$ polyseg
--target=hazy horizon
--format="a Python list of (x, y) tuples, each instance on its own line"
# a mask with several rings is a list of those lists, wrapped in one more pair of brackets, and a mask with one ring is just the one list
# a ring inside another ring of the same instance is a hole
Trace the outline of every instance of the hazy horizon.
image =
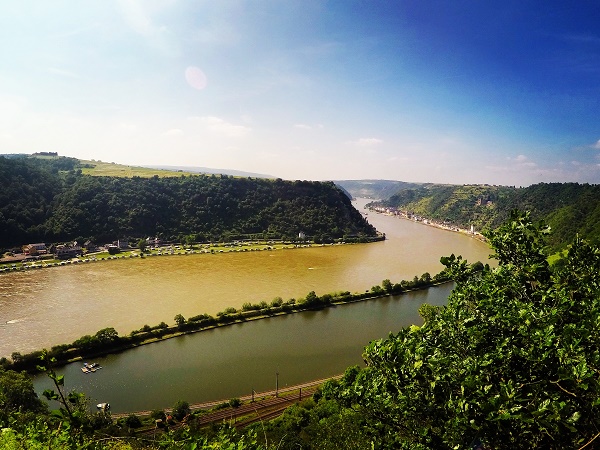
[(48, 3), (27, 0), (3, 5), (0, 21), (0, 45), (4, 63), (0, 71), (0, 150), (4, 153), (57, 152), (64, 156), (141, 166), (181, 166), (221, 168), (290, 179), (333, 180), (383, 179), (410, 182), (513, 185), (524, 186), (540, 182), (600, 182), (600, 30), (597, 24), (600, 4), (588, 0), (574, 5), (556, 1), (514, 1), (492, 4), (475, 1), (447, 2), (424, 1), (370, 2), (325, 0), (184, 2), (173, 0), (116, 0), (90, 4), (65, 0)]

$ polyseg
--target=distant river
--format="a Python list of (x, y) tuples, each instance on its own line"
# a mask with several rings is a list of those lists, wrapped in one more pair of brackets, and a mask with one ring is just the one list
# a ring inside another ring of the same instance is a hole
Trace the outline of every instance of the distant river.
[[(489, 250), (486, 244), (464, 235), (393, 217), (370, 213), (367, 218), (380, 231), (386, 233), (387, 241), (368, 244), (319, 247), (301, 249), (219, 254), (179, 255), (96, 262), (69, 266), (0, 274), (0, 355), (7, 356), (16, 351), (25, 352), (71, 342), (85, 334), (93, 334), (104, 327), (114, 327), (122, 336), (146, 324), (155, 325), (163, 321), (172, 325), (174, 316), (179, 313), (187, 317), (203, 313), (215, 314), (229, 306), (239, 308), (245, 302), (271, 301), (276, 295), (286, 299), (302, 297), (313, 290), (319, 295), (346, 290), (357, 292), (367, 290), (388, 277), (394, 283), (427, 272), (433, 275), (444, 267), (439, 263), (440, 255), (461, 254), (470, 261), (487, 261)], [(359, 200), (355, 204), (362, 212), (367, 200)]]
[[(395, 282), (428, 272), (434, 274), (443, 268), (438, 259), (443, 255), (461, 254), (470, 261), (488, 261), (488, 246), (467, 236), (392, 217), (369, 213), (368, 220), (389, 238), (381, 243), (228, 254), (175, 256), (102, 262), (0, 276), (2, 284), (0, 342), (4, 355), (16, 350), (25, 351), (57, 343), (70, 342), (84, 334), (91, 334), (104, 327), (114, 326), (122, 335), (145, 324), (172, 323), (175, 314), (180, 313), (187, 317), (205, 312), (213, 314), (229, 306), (239, 307), (245, 302), (269, 301), (276, 297), (300, 297), (313, 290), (320, 294), (342, 290), (363, 291), (387, 278)], [(180, 337), (97, 359), (104, 368), (93, 374), (83, 375), (80, 363), (71, 364), (60, 370), (66, 377), (67, 387), (84, 391), (95, 402), (110, 402), (114, 412), (170, 407), (180, 398), (192, 403), (234, 397), (274, 388), (277, 372), (281, 387), (341, 373), (348, 366), (362, 363), (361, 352), (370, 340), (384, 337), (404, 326), (420, 322), (417, 310), (423, 302), (444, 305), (451, 288), (449, 284), (424, 291), (246, 323)], [(35, 382), (38, 392), (49, 386), (45, 377), (36, 377)], [(361, 210), (366, 200), (356, 203)]]

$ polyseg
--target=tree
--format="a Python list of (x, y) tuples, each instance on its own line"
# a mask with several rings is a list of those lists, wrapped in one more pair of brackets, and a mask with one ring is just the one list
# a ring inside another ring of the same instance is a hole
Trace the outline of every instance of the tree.
[(64, 423), (77, 428), (82, 428), (90, 424), (89, 408), (87, 402), (86, 396), (82, 392), (72, 391), (66, 394), (64, 386), (64, 375), (57, 375), (53, 367), (56, 363), (56, 359), (49, 356), (45, 349), (40, 357), (41, 364), (37, 367), (40, 371), (45, 372), (52, 381), (56, 389), (44, 389), (43, 396), (48, 400), (53, 400), (58, 402), (62, 406), (57, 410), (52, 411), (53, 416), (60, 418)]
[(312, 305), (318, 303), (319, 299), (320, 298), (316, 295), (315, 291), (310, 291), (306, 296), (303, 303), (306, 305)]
[(18, 412), (20, 413), (29, 412), (37, 413), (45, 410), (45, 405), (39, 398), (34, 390), (32, 379), (24, 372), (6, 371), (0, 368), (0, 423), (6, 420), (10, 414)]
[(186, 320), (184, 316), (180, 314), (177, 314), (174, 318), (174, 320), (178, 327), (182, 327), (186, 322)]
[(450, 273), (457, 275), (457, 284), (444, 309), (422, 308), (426, 320), (422, 327), (411, 326), (386, 339), (371, 343), (365, 350), (366, 368), (343, 378), (337, 388), (324, 390), (347, 406), (354, 406), (370, 417), (369, 425), (377, 431), (383, 445), (395, 447), (419, 445), (438, 449), (465, 448), (478, 439), (495, 450), (519, 448), (589, 448), (600, 436), (600, 401), (600, 334), (597, 330), (600, 322), (600, 250), (580, 240), (573, 243), (561, 268), (553, 272), (547, 263), (544, 248), (545, 226), (531, 222), (528, 214), (513, 213), (509, 222), (487, 235), (500, 265), (495, 269), (485, 268), (477, 274), (461, 258), (449, 257), (444, 259)]
[(173, 406), (172, 413), (173, 417), (177, 420), (180, 421), (186, 416), (190, 414), (191, 412), (190, 406), (188, 402), (180, 400)]
[(141, 240), (140, 238), (137, 244), (137, 245), (141, 253), (145, 252), (146, 248), (147, 248), (147, 244), (146, 240), (142, 238)]
[(392, 293), (393, 289), (393, 285), (389, 279), (386, 279), (382, 281), (381, 286), (386, 293)]
[(142, 424), (141, 420), (137, 415), (132, 413), (124, 419), (124, 423), (130, 428), (138, 428), (142, 426)]
[(100, 330), (95, 334), (96, 339), (103, 345), (107, 345), (119, 340), (118, 332), (112, 327), (108, 327)]

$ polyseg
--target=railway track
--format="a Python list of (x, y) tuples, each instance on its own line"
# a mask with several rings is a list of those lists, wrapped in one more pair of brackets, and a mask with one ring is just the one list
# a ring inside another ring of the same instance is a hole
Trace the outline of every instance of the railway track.
[[(286, 408), (314, 394), (318, 387), (326, 381), (341, 377), (338, 376), (326, 379), (316, 380), (310, 382), (283, 388), (276, 391), (269, 391), (241, 397), (242, 404), (237, 408), (230, 407), (208, 412), (192, 419), (198, 421), (198, 425), (202, 427), (218, 423), (229, 423), (237, 428), (243, 428), (251, 424), (261, 421), (271, 420), (282, 414)], [(223, 400), (195, 404), (190, 406), (191, 411), (206, 410), (228, 402), (228, 400)], [(136, 435), (140, 437), (156, 437), (156, 433), (161, 433), (165, 430), (157, 425), (153, 428), (137, 430)], [(186, 420), (169, 425), (168, 430), (177, 430), (186, 424)], [(113, 419), (125, 417), (133, 413), (112, 414)], [(135, 415), (150, 415), (152, 411), (137, 411)]]
[[(237, 428), (242, 428), (259, 421), (270, 420), (279, 416), (291, 405), (304, 399), (312, 395), (316, 391), (317, 386), (305, 388), (301, 396), (291, 395), (286, 396), (269, 398), (251, 403), (244, 404), (236, 408), (229, 408), (208, 413), (197, 418), (198, 426), (202, 427), (217, 423), (228, 423)], [(157, 427), (139, 430), (135, 433), (139, 437), (147, 437), (154, 436), (158, 433), (162, 433), (164, 429)], [(168, 429), (172, 431), (181, 428), (187, 423), (185, 421), (169, 425)]]
[[(303, 398), (306, 391), (307, 394), (309, 388), (315, 388), (329, 380), (341, 378), (341, 374), (333, 377), (316, 380), (292, 386), (281, 388), (277, 391), (273, 390), (258, 393), (254, 393), (254, 395), (246, 395), (238, 398), (244, 403), (251, 402), (253, 398), (256, 404), (259, 400), (262, 401), (270, 397), (279, 398), (279, 394), (283, 399), (284, 394), (302, 390), (302, 396)], [(220, 400), (193, 404), (190, 407), (191, 411), (208, 410), (215, 407), (229, 402), (229, 399)], [(139, 411), (122, 413), (111, 413), (111, 417), (114, 419), (118, 419), (126, 417), (132, 414), (139, 416), (150, 416), (153, 410), (143, 410)], [(168, 408), (166, 411), (171, 412)]]

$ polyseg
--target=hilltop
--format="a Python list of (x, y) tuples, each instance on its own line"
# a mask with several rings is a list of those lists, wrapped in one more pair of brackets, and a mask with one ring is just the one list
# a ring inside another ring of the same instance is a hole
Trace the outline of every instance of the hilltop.
[(533, 220), (544, 220), (553, 231), (548, 240), (549, 247), (555, 251), (564, 249), (577, 235), (596, 243), (600, 241), (600, 186), (596, 185), (572, 183), (541, 183), (522, 188), (487, 185), (448, 185), (432, 184), (400, 189), (393, 195), (377, 204), (384, 207), (404, 211), (438, 221), (449, 223), (464, 228), (474, 226), (476, 230), (492, 230), (508, 219), (510, 212), (514, 209), (531, 212)]
[(125, 166), (50, 155), (36, 157), (20, 156), (0, 157), (0, 181), (4, 188), (0, 194), (0, 247), (20, 245), (29, 242), (87, 240), (108, 242), (129, 237), (159, 236), (163, 239), (209, 241), (253, 238), (286, 239), (304, 236), (308, 239), (326, 241), (353, 237), (357, 239), (376, 236), (376, 231), (352, 205), (347, 196), (331, 182), (292, 181), (200, 174)]

